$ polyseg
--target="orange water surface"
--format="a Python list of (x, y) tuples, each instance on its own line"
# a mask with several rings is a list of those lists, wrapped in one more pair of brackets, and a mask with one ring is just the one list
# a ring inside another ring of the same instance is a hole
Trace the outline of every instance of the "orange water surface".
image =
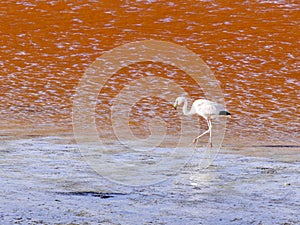
[[(300, 83), (299, 62), (299, 39), (300, 35), (299, 16), (300, 2), (295, 0), (284, 0), (222, 1), (214, 0), (160, 1), (156, 0), (140, 1), (46, 1), (42, 0), (32, 1), (18, 0), (20, 1), (1, 1), (0, 6), (1, 27), (0, 32), (0, 120), (1, 134), (6, 135), (10, 129), (28, 130), (40, 129), (46, 132), (56, 128), (72, 132), (72, 107), (75, 91), (79, 81), (88, 67), (106, 51), (127, 43), (151, 39), (172, 42), (190, 49), (205, 61), (220, 82), (227, 108), (234, 115), (228, 122), (225, 142), (232, 145), (239, 143), (266, 144), (282, 144), (295, 145), (299, 144), (300, 121), (299, 116)], [(100, 94), (97, 110), (97, 123), (99, 127), (109, 125), (109, 98), (113, 98), (130, 80), (135, 80), (141, 73), (146, 77), (150, 69), (153, 74), (170, 77), (185, 88), (194, 99), (203, 96), (201, 90), (181, 71), (168, 65), (156, 64), (147, 67), (147, 63), (141, 63), (125, 69), (114, 76)], [(144, 118), (151, 117), (151, 112), (157, 110), (166, 121), (170, 123), (175, 114), (167, 113), (167, 105), (173, 101), (156, 108), (151, 106), (160, 104), (159, 100), (144, 97), (132, 109), (133, 118), (131, 124), (132, 128), (138, 130), (137, 135), (147, 135), (148, 129)], [(167, 74), (163, 71), (174, 71)]]

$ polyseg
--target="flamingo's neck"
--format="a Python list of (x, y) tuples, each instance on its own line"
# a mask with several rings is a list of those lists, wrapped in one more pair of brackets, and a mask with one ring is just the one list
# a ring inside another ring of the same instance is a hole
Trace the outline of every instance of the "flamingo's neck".
[(192, 106), (189, 112), (188, 109), (188, 104), (187, 99), (184, 99), (183, 112), (183, 114), (188, 116), (191, 115), (195, 114), (196, 113), (194, 108), (192, 104)]

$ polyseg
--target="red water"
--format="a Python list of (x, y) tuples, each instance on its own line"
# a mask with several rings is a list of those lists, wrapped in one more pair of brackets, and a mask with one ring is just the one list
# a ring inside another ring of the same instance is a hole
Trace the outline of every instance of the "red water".
[[(227, 108), (234, 115), (227, 125), (226, 142), (235, 145), (236, 143), (295, 144), (299, 143), (299, 108), (300, 86), (299, 63), (299, 11), (300, 5), (298, 1), (289, 0), (267, 1), (215, 1), (211, 0), (195, 1), (162, 1), (150, 0), (137, 2), (125, 1), (118, 3), (110, 1), (9, 1), (0, 3), (1, 30), (0, 65), (1, 72), (0, 85), (0, 123), (3, 135), (12, 128), (25, 129), (31, 128), (44, 129), (46, 133), (55, 127), (67, 131), (72, 131), (72, 105), (76, 87), (84, 72), (94, 60), (105, 52), (123, 44), (135, 41), (152, 39), (172, 42), (190, 49), (205, 61), (220, 82)], [(99, 127), (109, 124), (109, 100), (126, 84), (119, 72), (102, 92), (106, 97), (97, 108), (97, 122)], [(142, 129), (147, 134), (147, 125), (143, 118), (151, 116), (151, 105), (159, 104), (159, 100), (143, 98), (133, 109), (132, 129), (138, 130), (137, 134), (143, 135)], [(175, 71), (173, 79), (184, 86), (193, 98), (201, 97), (202, 93), (187, 76), (175, 68), (168, 69)], [(124, 68), (125, 80), (134, 80), (138, 74), (147, 72), (143, 63), (129, 68)], [(153, 73), (161, 74), (168, 65), (155, 65), (151, 67)], [(162, 105), (161, 114), (165, 121), (170, 122), (166, 109)]]

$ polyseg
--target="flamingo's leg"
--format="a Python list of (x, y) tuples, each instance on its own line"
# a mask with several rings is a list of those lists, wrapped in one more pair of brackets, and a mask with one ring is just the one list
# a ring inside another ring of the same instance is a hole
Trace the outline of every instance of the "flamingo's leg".
[(209, 132), (211, 131), (209, 129), (203, 133), (195, 138), (193, 141), (193, 144), (196, 144), (199, 138), (208, 133)]
[(211, 148), (212, 146), (212, 125), (211, 120), (207, 119), (208, 129), (209, 130), (207, 130), (200, 135), (196, 137), (193, 141), (193, 144), (197, 144), (199, 138), (208, 133), (208, 131), (210, 136), (209, 139), (209, 144)]
[(209, 127), (209, 129), (204, 132), (198, 136), (193, 140), (193, 144), (197, 144), (198, 139), (209, 132), (210, 132), (210, 124), (209, 120), (207, 118), (208, 129)]
[(209, 138), (209, 142), (211, 149), (212, 147), (212, 124), (210, 120), (208, 120), (209, 130), (210, 137)]

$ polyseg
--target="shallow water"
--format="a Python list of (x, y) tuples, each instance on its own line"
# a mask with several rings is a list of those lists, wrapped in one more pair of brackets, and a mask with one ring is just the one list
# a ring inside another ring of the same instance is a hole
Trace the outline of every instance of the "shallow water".
[[(282, 144), (295, 145), (299, 144), (299, 124), (298, 111), (300, 82), (299, 77), (299, 21), (298, 16), (300, 4), (296, 1), (240, 1), (235, 3), (215, 1), (189, 1), (179, 2), (153, 1), (122, 2), (118, 4), (108, 1), (97, 2), (93, 1), (78, 2), (58, 1), (36, 1), (32, 3), (25, 1), (5, 2), (0, 4), (1, 27), (0, 67), (1, 71), (0, 90), (0, 124), (2, 128), (1, 134), (7, 134), (10, 129), (34, 128), (43, 130), (45, 134), (55, 128), (72, 132), (72, 106), (76, 87), (84, 72), (94, 60), (106, 51), (130, 42), (152, 39), (166, 41), (178, 44), (191, 50), (204, 60), (219, 81), (223, 92), (227, 108), (234, 115), (227, 125), (225, 143), (229, 145), (266, 144)], [(138, 78), (153, 75), (171, 79), (179, 85), (194, 99), (204, 95), (200, 87), (182, 71), (169, 65), (145, 62), (128, 66), (114, 74), (99, 95), (96, 120), (98, 129), (110, 129), (111, 125), (109, 112), (113, 99), (126, 84)], [(168, 125), (168, 132), (175, 133), (180, 131), (177, 114), (169, 109), (169, 104), (173, 104), (173, 98), (168, 101), (141, 95), (141, 99), (132, 107), (130, 125), (133, 133), (139, 137), (146, 137), (150, 134), (149, 121), (157, 115)]]
[(0, 196), (0, 217), (3, 224), (148, 224), (275, 224), (286, 224), (295, 225), (300, 223), (299, 207), (300, 199), (299, 161), (294, 161), (293, 156), (291, 162), (280, 162), (270, 158), (244, 157), (233, 154), (219, 154), (217, 159), (209, 168), (201, 169), (190, 164), (183, 168), (178, 176), (168, 176), (166, 181), (155, 185), (135, 187), (129, 186), (121, 186), (107, 180), (95, 173), (84, 161), (75, 144), (70, 144), (68, 138), (50, 136), (48, 137), (39, 137), (16, 140), (5, 140), (0, 147), (1, 154), (0, 163), (1, 181)]

